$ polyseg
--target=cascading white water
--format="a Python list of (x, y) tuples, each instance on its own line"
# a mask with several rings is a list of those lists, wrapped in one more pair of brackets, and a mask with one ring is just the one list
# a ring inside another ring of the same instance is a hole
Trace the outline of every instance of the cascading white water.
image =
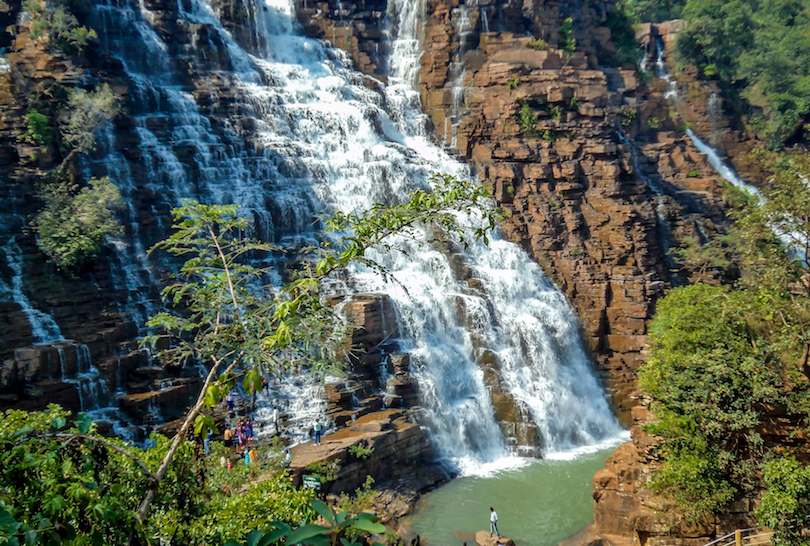
[(58, 325), (51, 315), (35, 308), (23, 290), (23, 275), (21, 250), (13, 235), (2, 248), (8, 266), (13, 274), (8, 282), (0, 278), (0, 296), (16, 303), (25, 313), (37, 343), (47, 343), (64, 340), (63, 336)]
[[(259, 156), (243, 161), (246, 151), (214, 129), (195, 103), (196, 98), (180, 91), (172, 71), (167, 47), (149, 26), (148, 13), (110, 2), (99, 9), (106, 26), (105, 48), (122, 59), (143, 109), (133, 114), (151, 180), (137, 181), (130, 173), (108, 169), (116, 142), (106, 142), (107, 158), (100, 163), (132, 202), (142, 186), (153, 187), (170, 207), (185, 196), (221, 203), (236, 202), (256, 218), (268, 220), (266, 234), (279, 240), (317, 237), (310, 223), (314, 212), (331, 209), (356, 210), (378, 202), (401, 202), (410, 190), (428, 187), (429, 174), (440, 172), (469, 177), (469, 168), (451, 158), (430, 141), (415, 84), (418, 73), (420, 2), (415, 0), (392, 1), (391, 78), (383, 94), (364, 85), (364, 77), (350, 69), (346, 55), (297, 34), (289, 0), (270, 0), (251, 6), (255, 29), (253, 56), (246, 54), (223, 28), (212, 8), (201, 0), (185, 3), (184, 19), (214, 28), (225, 45), (230, 67), (222, 76), (243, 95), (255, 124)], [(412, 353), (412, 370), (418, 380), (425, 419), (442, 454), (469, 471), (510, 455), (496, 418), (478, 360), (484, 347), (498, 355), (505, 387), (538, 425), (546, 454), (557, 454), (615, 437), (620, 432), (582, 350), (576, 318), (567, 302), (519, 247), (495, 237), (492, 246), (474, 245), (461, 258), (487, 290), (479, 294), (456, 276), (448, 256), (428, 245), (426, 233), (423, 245), (403, 240), (409, 256), (397, 253), (375, 255), (409, 291), (359, 268), (349, 282), (356, 290), (386, 292), (396, 301), (403, 334), (401, 345)], [(276, 384), (270, 400), (290, 399), (288, 407), (302, 430), (318, 393), (311, 383), (291, 381)], [(177, 154), (184, 148), (193, 150), (193, 174)], [(133, 242), (133, 269), (146, 269)], [(146, 44), (136, 54), (128, 40)], [(166, 135), (149, 129), (160, 125)]]
[(759, 191), (755, 187), (747, 183), (739, 178), (731, 167), (728, 166), (720, 157), (716, 150), (701, 140), (690, 128), (685, 131), (697, 149), (702, 153), (706, 155), (708, 161), (720, 176), (735, 186), (754, 196), (759, 196)]

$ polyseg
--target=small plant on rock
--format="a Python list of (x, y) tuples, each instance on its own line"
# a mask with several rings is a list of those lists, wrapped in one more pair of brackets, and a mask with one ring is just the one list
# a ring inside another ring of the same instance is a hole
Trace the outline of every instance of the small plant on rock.
[(507, 83), (507, 87), (509, 90), (513, 90), (517, 88), (520, 83), (519, 75), (515, 77), (515, 78)]
[(534, 40), (527, 43), (527, 47), (537, 50), (545, 50), (548, 46), (547, 42), (541, 38), (536, 39), (538, 40)]
[(531, 133), (535, 131), (535, 127), (539, 118), (538, 114), (534, 113), (530, 106), (528, 104), (524, 104), (521, 108), (518, 114), (517, 119), (518, 124), (521, 128), (521, 132), (527, 133)]
[(366, 459), (374, 452), (374, 448), (370, 446), (365, 445), (365, 442), (360, 443), (356, 444), (349, 447), (349, 452), (354, 456), (359, 459)]
[(576, 47), (576, 39), (572, 37), (573, 29), (572, 31), (573, 21), (572, 17), (568, 17), (563, 22), (558, 31), (559, 35), (558, 40), (558, 47), (563, 50), (570, 52), (574, 51)]

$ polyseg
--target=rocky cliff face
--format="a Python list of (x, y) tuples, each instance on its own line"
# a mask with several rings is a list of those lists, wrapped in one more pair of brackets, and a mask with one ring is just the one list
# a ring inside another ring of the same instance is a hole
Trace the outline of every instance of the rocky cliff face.
[[(648, 324), (657, 300), (674, 280), (667, 254), (687, 234), (703, 238), (722, 227), (725, 220), (719, 197), (719, 180), (679, 127), (665, 95), (665, 83), (657, 79), (642, 84), (635, 70), (598, 67), (598, 52), (611, 49), (610, 31), (602, 25), (610, 3), (597, 3), (577, 12), (574, 5), (535, 3), (536, 18), (509, 19), (509, 9), (499, 10), (510, 32), (486, 32), (481, 23), (487, 8), (436, 1), (429, 8), (421, 80), (423, 102), (440, 137), (466, 157), (476, 168), (481, 179), (492, 186), (496, 200), (509, 214), (502, 227), (506, 236), (524, 247), (568, 295), (579, 314), (587, 340), (614, 393), (617, 406), (626, 411), (635, 403), (627, 400), (634, 388), (634, 372), (644, 357)], [(556, 43), (562, 19), (570, 13), (589, 29), (590, 42), (575, 31), (577, 52), (539, 46), (533, 38), (540, 36), (548, 43)], [(454, 20), (464, 10), (474, 30), (461, 30)], [(463, 65), (452, 73), (454, 62)]]

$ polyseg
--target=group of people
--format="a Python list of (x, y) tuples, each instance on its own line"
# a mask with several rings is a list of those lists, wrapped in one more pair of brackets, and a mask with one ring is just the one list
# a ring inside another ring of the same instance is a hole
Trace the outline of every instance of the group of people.
[(226, 447), (232, 447), (237, 444), (240, 448), (244, 448), (249, 441), (253, 438), (254, 434), (253, 422), (251, 418), (246, 421), (244, 421), (240, 418), (235, 429), (226, 428), (223, 434), (223, 442)]

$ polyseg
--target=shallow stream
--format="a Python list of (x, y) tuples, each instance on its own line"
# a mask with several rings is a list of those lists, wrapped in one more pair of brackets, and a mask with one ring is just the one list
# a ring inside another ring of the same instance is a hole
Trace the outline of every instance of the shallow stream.
[(461, 546), (465, 542), (470, 546), (475, 546), (474, 532), (489, 529), (489, 506), (494, 507), (499, 516), (499, 529), (502, 535), (511, 538), (519, 546), (553, 546), (582, 529), (593, 520), (592, 479), (618, 444), (617, 442), (596, 451), (574, 454), (556, 459), (535, 460), (514, 458), (501, 460), (490, 468), (481, 468), (478, 475), (460, 477), (423, 496), (415, 507), (415, 514), (405, 523), (430, 546)]

